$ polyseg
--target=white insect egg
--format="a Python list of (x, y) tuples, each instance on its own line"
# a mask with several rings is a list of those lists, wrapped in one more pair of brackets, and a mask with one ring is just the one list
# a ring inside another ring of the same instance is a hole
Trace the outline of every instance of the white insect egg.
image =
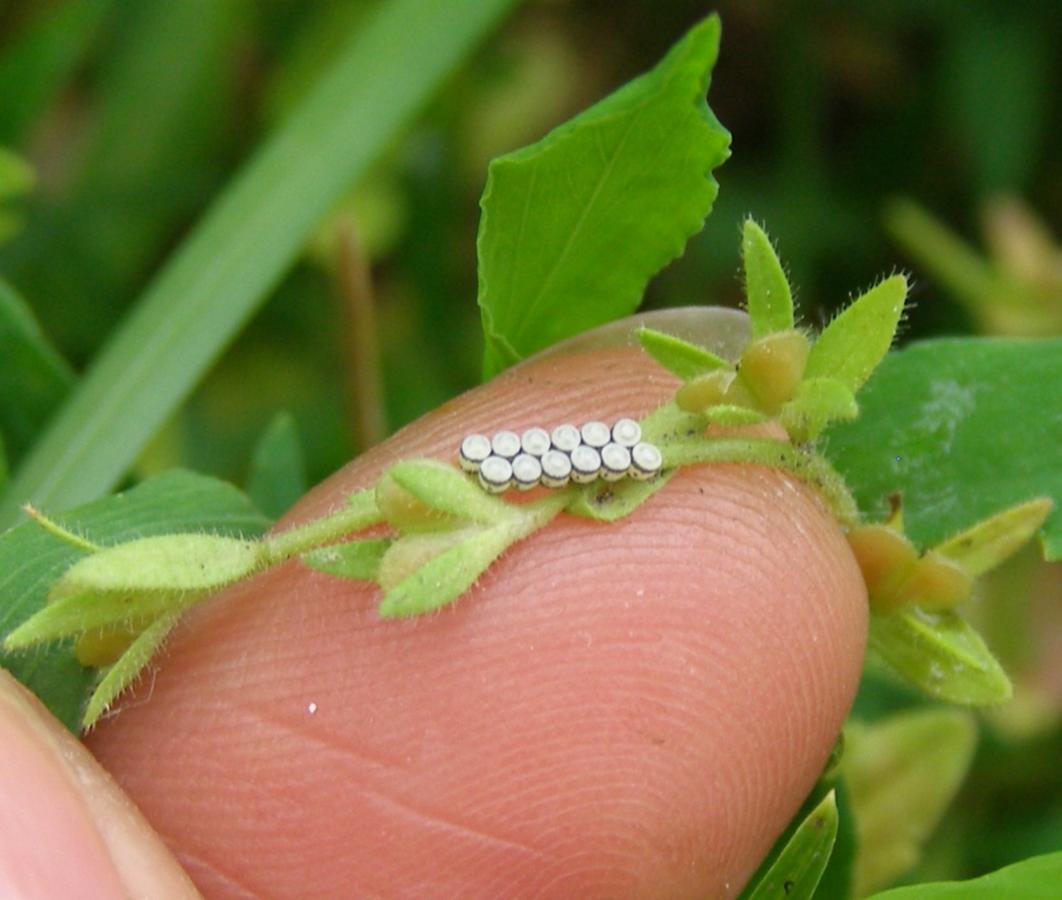
[(491, 455), (481, 465), (479, 473), (480, 484), (488, 491), (492, 493), (501, 493), (509, 487), (513, 478), (513, 469), (510, 461), (500, 456)]
[(618, 481), (628, 474), (632, 461), (630, 449), (615, 442), (610, 442), (604, 446), (600, 452), (602, 463), (601, 477), (607, 481)]
[(494, 454), (509, 460), (513, 459), (521, 451), (521, 445), (520, 438), (515, 432), (504, 430), (496, 433), (491, 440), (491, 446)]
[(569, 454), (581, 445), (581, 436), (578, 428), (570, 424), (563, 424), (552, 430), (551, 437), (552, 446), (557, 450)]
[(474, 433), (466, 436), (461, 443), (459, 450), (459, 460), (461, 468), (467, 472), (477, 473), (482, 462), (491, 454), (491, 440), (483, 434)]
[(523, 432), (521, 439), (521, 446), (524, 453), (534, 457), (540, 458), (551, 448), (551, 440), (550, 435), (545, 429), (538, 427), (533, 427)]
[(591, 421), (586, 423), (582, 426), (580, 431), (583, 444), (598, 450), (605, 446), (611, 439), (611, 432), (608, 426), (604, 422), (598, 421)]
[(601, 457), (597, 449), (583, 444), (576, 448), (571, 454), (572, 469), (571, 480), (577, 483), (588, 483), (594, 480), (600, 475), (601, 465)]
[(642, 432), (639, 423), (632, 419), (628, 418), (622, 418), (614, 423), (611, 433), (612, 439), (616, 444), (629, 449), (638, 444), (642, 437)]
[(515, 457), (512, 463), (513, 480), (517, 488), (521, 490), (530, 490), (539, 484), (543, 471), (542, 464), (538, 458), (526, 453), (521, 453)]
[(541, 461), (542, 470), (541, 481), (543, 485), (552, 488), (564, 487), (569, 481), (572, 470), (572, 462), (568, 454), (552, 448), (544, 454)]
[(654, 444), (646, 442), (640, 442), (631, 450), (632, 464), (630, 471), (631, 477), (637, 480), (647, 480), (655, 476), (661, 470), (663, 461), (661, 451)]

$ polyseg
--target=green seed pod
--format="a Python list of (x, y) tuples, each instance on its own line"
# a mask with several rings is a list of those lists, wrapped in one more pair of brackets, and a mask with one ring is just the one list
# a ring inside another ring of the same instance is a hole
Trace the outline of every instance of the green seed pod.
[(803, 374), (809, 351), (809, 343), (804, 333), (794, 330), (767, 335), (753, 342), (743, 352), (738, 369), (741, 380), (756, 400), (758, 408), (770, 415), (776, 415), (785, 403), (793, 398)]

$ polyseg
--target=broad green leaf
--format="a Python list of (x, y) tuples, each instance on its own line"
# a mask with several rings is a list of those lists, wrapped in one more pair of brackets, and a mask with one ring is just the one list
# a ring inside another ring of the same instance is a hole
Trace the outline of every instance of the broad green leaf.
[(873, 895), (872, 900), (1055, 900), (1058, 895), (1058, 885), (1062, 883), (1062, 852), (1033, 857), (1003, 868), (982, 877), (959, 882), (944, 882), (919, 884), (896, 888)]
[(903, 311), (907, 292), (907, 282), (903, 275), (895, 275), (883, 281), (859, 297), (831, 321), (811, 347), (805, 371), (805, 379), (827, 377), (839, 381), (853, 393), (857, 392), (885, 356), (891, 345)]
[(683, 380), (688, 380), (717, 369), (731, 368), (732, 364), (706, 349), (674, 336), (654, 329), (642, 327), (637, 333), (638, 339), (644, 350), (648, 353), (661, 365)]
[(853, 490), (861, 508), (873, 521), (888, 518), (891, 494), (902, 492), (906, 533), (920, 546), (932, 546), (1008, 507), (1042, 496), (1053, 500), (1054, 508), (1041, 533), (1047, 559), (1062, 559), (1062, 469), (1057, 448), (1062, 447), (1062, 340), (1010, 340), (963, 338), (919, 342), (889, 356), (859, 395), (861, 414), (855, 422), (833, 425), (826, 433), (825, 451)]
[[(473, 529), (460, 533), (460, 539), (418, 567), (409, 576), (387, 591), (379, 607), (379, 614), (386, 618), (406, 617), (433, 611), (454, 601), (473, 585), (481, 575), (514, 540), (513, 530), (502, 525), (483, 529)], [(389, 553), (401, 553), (403, 542), (434, 539), (439, 540), (452, 535), (414, 535), (398, 540)]]
[(399, 462), (388, 469), (387, 474), (396, 483), (427, 507), (443, 515), (462, 521), (492, 524), (511, 519), (516, 513), (515, 508), (496, 497), (488, 494), (466, 475), (452, 466), (435, 460), (423, 459)]
[(275, 416), (259, 439), (253, 452), (247, 483), (247, 493), (256, 506), (271, 517), (278, 517), (288, 510), (307, 490), (305, 463), (294, 418), (289, 412), (281, 412)]
[(1011, 698), (1012, 690), (1008, 677), (975, 630), (954, 612), (928, 612), (912, 606), (888, 615), (871, 615), (869, 647), (898, 673), (931, 696), (957, 704), (980, 705), (999, 704)]
[(259, 545), (253, 541), (211, 534), (193, 533), (177, 533), (153, 536), (123, 542), (87, 555), (68, 570), (57, 582), (50, 595), (52, 601), (80, 593), (157, 591), (203, 591), (216, 589), (249, 575), (262, 560)]
[(0, 508), (0, 528), (15, 520), (18, 507), (27, 501), (54, 511), (97, 496), (119, 480), (146, 444), (256, 310), (299, 253), (318, 222), (487, 31), (512, 4), (509, 0), (392, 0), (347, 42), (332, 65), (284, 124), (240, 172), (151, 285), (17, 473)]
[(755, 221), (750, 218), (743, 223), (742, 249), (747, 307), (751, 322), (753, 340), (772, 333), (790, 330), (794, 327), (794, 316), (791, 289), (783, 268), (767, 234)]
[(389, 539), (363, 539), (321, 548), (302, 555), (301, 561), (311, 568), (336, 577), (360, 580), (377, 580), (382, 558), (393, 542)]
[(956, 563), (969, 574), (975, 577), (989, 571), (1011, 556), (1040, 530), (1052, 509), (1052, 502), (1044, 497), (1008, 508), (937, 545), (933, 550)]
[(179, 621), (180, 615), (180, 611), (165, 613), (144, 630), (117, 661), (107, 669), (90, 696), (80, 724), (84, 730), (92, 728), (116, 697), (137, 678), (166, 638)]
[(729, 156), (729, 136), (704, 102), (711, 71), (717, 57), (720, 29), (718, 17), (712, 16), (692, 28), (656, 67), (528, 147), (492, 161), (481, 205), (483, 210), (478, 239), (479, 301), (486, 343), (483, 372), (489, 377), (531, 353), (565, 337), (631, 313), (638, 307), (649, 279), (682, 252), (689, 237), (700, 230), (718, 191), (711, 172)]
[(972, 762), (977, 736), (976, 722), (971, 714), (954, 709), (927, 709), (901, 713), (869, 725), (853, 721), (846, 728), (846, 754), (841, 766), (854, 811), (860, 847), (855, 867), (855, 894), (859, 897), (890, 883), (916, 865), (923, 847), (961, 786)]
[(810, 378), (801, 382), (793, 399), (783, 407), (780, 418), (783, 425), (794, 440), (799, 442), (815, 438), (829, 422), (840, 420), (853, 420), (858, 414), (858, 405), (852, 392), (843, 383), (831, 378)]
[(751, 894), (748, 900), (811, 900), (829, 860), (837, 833), (838, 819), (835, 795), (832, 790), (798, 828), (781, 853)]
[(16, 464), (67, 394), (74, 381), (73, 372), (41, 332), (28, 305), (6, 281), (0, 278), (0, 432), (4, 436), (12, 465)]
[[(153, 478), (125, 493), (106, 498), (59, 517), (61, 524), (98, 542), (115, 543), (161, 533), (205, 530), (222, 535), (252, 537), (264, 531), (270, 524), (239, 491), (228, 484), (187, 472), (175, 471)], [(47, 595), (58, 577), (86, 554), (48, 533), (35, 523), (27, 521), (0, 535), (0, 635), (4, 637), (44, 606)], [(77, 663), (67, 643), (20, 653), (0, 652), (0, 662), (41, 698), (53, 713), (71, 729), (76, 731), (92, 674)]]

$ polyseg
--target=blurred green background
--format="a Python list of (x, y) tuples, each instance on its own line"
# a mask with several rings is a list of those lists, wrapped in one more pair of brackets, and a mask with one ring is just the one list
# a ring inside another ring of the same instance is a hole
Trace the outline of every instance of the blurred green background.
[[(474, 251), (479, 199), (490, 158), (526, 144), (656, 61), (687, 27), (714, 8), (723, 15), (723, 43), (709, 102), (733, 135), (733, 157), (718, 173), (720, 197), (705, 229), (649, 289), (646, 307), (708, 303), (738, 305), (738, 225), (749, 212), (766, 224), (792, 274), (804, 323), (813, 326), (881, 274), (903, 267), (916, 283), (904, 339), (947, 333), (1043, 334), (1062, 331), (1062, 257), (1056, 240), (1062, 205), (1062, 5), (1031, 0), (853, 2), (725, 0), (713, 6), (682, 0), (527, 0), (475, 54), (330, 216), (261, 311), (143, 456), (137, 476), (180, 464), (245, 484), (254, 447), (279, 410), (293, 414), (310, 484), (320, 480), (369, 444), (477, 382), (481, 365)], [(300, 98), (376, 2), (78, 0), (8, 3), (0, 15), (0, 145), (26, 158), (37, 174), (34, 189), (4, 209), (0, 272), (25, 297), (64, 358), (80, 371), (226, 181)], [(1062, 846), (1062, 744), (1057, 715), (1062, 686), (1057, 650), (1032, 635), (1062, 634), (1059, 568), (1036, 567), (1030, 555), (1000, 575), (998, 593), (1015, 599), (983, 613), (990, 641), (1019, 674), (1019, 705), (986, 728), (965, 793), (922, 864), (926, 875), (959, 877)], [(911, 698), (872, 681), (856, 708), (867, 717), (908, 706)], [(371, 291), (350, 276), (352, 232), (371, 270)], [(376, 320), (375, 334), (351, 326), (369, 308)], [(12, 465), (24, 448), (7, 446)]]

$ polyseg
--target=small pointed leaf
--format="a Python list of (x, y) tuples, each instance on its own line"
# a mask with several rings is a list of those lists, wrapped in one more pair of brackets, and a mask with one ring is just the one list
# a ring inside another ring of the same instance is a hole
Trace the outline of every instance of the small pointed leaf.
[[(406, 617), (433, 611), (454, 601), (473, 585), (480, 576), (514, 540), (514, 530), (501, 525), (490, 528), (473, 530), (462, 535), (463, 539), (432, 558), (387, 592), (379, 607), (379, 614), (386, 618)], [(402, 539), (415, 539), (423, 536)]]
[(388, 469), (388, 475), (401, 487), (427, 507), (447, 516), (463, 521), (492, 524), (511, 519), (514, 514), (513, 507), (496, 497), (487, 494), (466, 475), (451, 466), (435, 460), (425, 459), (399, 462)]
[(654, 479), (646, 481), (626, 480), (613, 483), (601, 482), (589, 486), (566, 508), (569, 513), (602, 522), (613, 522), (627, 516), (658, 491), (669, 481), (674, 472), (662, 473)]
[(986, 705), (1001, 703), (1011, 698), (1012, 688), (1008, 677), (972, 626), (953, 612), (928, 612), (915, 607), (902, 609), (890, 615), (871, 615), (869, 646), (898, 673), (931, 696), (957, 704)]
[(838, 818), (835, 794), (832, 789), (797, 829), (778, 857), (750, 894), (748, 900), (811, 900), (829, 860), (837, 834)]
[(805, 378), (829, 377), (838, 380), (854, 394), (864, 383), (887, 353), (895, 335), (904, 307), (908, 284), (904, 276), (896, 275), (881, 282), (858, 298), (834, 319), (820, 335), (811, 348), (805, 371)]
[(935, 552), (955, 562), (972, 576), (977, 577), (994, 568), (1008, 558), (1039, 531), (1053, 508), (1053, 502), (1047, 498), (1038, 498), (1008, 508), (978, 523), (933, 548)]
[(793, 439), (799, 442), (810, 440), (817, 436), (827, 424), (833, 421), (854, 419), (858, 414), (858, 406), (852, 391), (838, 380), (831, 378), (809, 378), (801, 382), (793, 399), (783, 407), (780, 417), (783, 425)]
[(376, 580), (379, 574), (382, 558), (393, 542), (389, 539), (364, 539), (328, 546), (303, 554), (301, 558), (302, 562), (311, 568), (336, 577), (358, 580)]
[(689, 380), (716, 370), (731, 368), (731, 363), (704, 348), (669, 334), (654, 329), (643, 327), (636, 333), (644, 350), (661, 365), (683, 380)]
[(114, 665), (110, 667), (91, 695), (82, 718), (83, 729), (91, 729), (119, 694), (134, 681), (178, 622), (180, 617), (180, 611), (163, 614), (139, 635)]
[(752, 328), (752, 335), (755, 340), (774, 332), (790, 330), (794, 327), (794, 318), (791, 288), (780, 261), (767, 234), (751, 217), (744, 222), (742, 238), (742, 253), (745, 272), (747, 306)]
[(247, 483), (247, 492), (252, 501), (264, 512), (271, 517), (278, 517), (285, 512), (306, 492), (307, 484), (305, 460), (294, 417), (289, 412), (283, 411), (276, 414), (258, 440), (253, 451)]

